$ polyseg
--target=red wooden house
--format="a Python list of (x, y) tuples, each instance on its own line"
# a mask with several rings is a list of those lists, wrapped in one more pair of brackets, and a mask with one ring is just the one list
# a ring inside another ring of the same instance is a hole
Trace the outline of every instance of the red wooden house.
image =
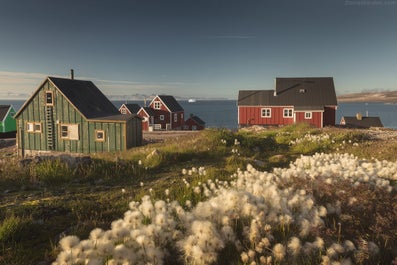
[(202, 119), (197, 116), (193, 115), (191, 115), (185, 122), (185, 126), (183, 127), (187, 130), (203, 130), (205, 127), (205, 123)]
[(157, 95), (150, 103), (148, 107), (142, 107), (138, 112), (138, 116), (143, 117), (143, 122), (142, 126), (143, 130), (179, 130), (183, 128), (184, 124), (184, 110), (176, 100), (173, 96), (165, 95)]
[(274, 90), (243, 90), (239, 91), (238, 102), (238, 121), (239, 127), (243, 127), (253, 125), (263, 125), (268, 126), (277, 125), (286, 125), (301, 122), (305, 122), (320, 128), (331, 125), (335, 125), (335, 118), (337, 102), (333, 79), (332, 77), (311, 77), (309, 78), (276, 78), (275, 84), (276, 86)]
[(131, 103), (125, 103), (120, 106), (119, 111), (122, 114), (137, 114), (141, 107), (137, 104)]

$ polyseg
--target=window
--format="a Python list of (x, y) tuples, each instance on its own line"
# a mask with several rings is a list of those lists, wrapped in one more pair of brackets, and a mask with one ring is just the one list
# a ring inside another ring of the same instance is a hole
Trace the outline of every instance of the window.
[(39, 123), (35, 123), (34, 126), (34, 131), (37, 132), (41, 132), (41, 124)]
[(174, 117), (174, 122), (177, 122), (178, 120), (177, 114), (175, 112)]
[(283, 108), (283, 117), (286, 118), (292, 118), (293, 116), (293, 109), (289, 108), (285, 108), (284, 110)]
[(27, 125), (27, 129), (25, 129), (29, 132), (34, 132), (34, 123), (32, 123), (28, 122)]
[(68, 136), (68, 126), (64, 125), (61, 125), (61, 138), (67, 138)]
[(312, 112), (305, 112), (304, 115), (305, 119), (312, 119)]
[(127, 112), (125, 108), (122, 108), (121, 110), (121, 114), (127, 114)]
[(103, 130), (95, 130), (95, 141), (103, 141), (101, 142), (105, 141), (105, 131)]
[(270, 118), (271, 116), (271, 109), (269, 108), (262, 108), (261, 111), (261, 116), (264, 118)]
[(27, 125), (27, 129), (26, 127), (27, 132), (40, 133), (42, 132), (41, 123), (33, 122), (28, 122)]
[(54, 105), (53, 98), (53, 91), (46, 91), (45, 96), (45, 102), (47, 106), (52, 106)]
[(155, 101), (154, 104), (154, 109), (161, 109), (161, 102), (159, 101)]
[(60, 127), (61, 137), (62, 139), (69, 140), (79, 140), (79, 129), (78, 124), (62, 124)]
[(164, 119), (164, 115), (160, 115), (159, 117), (162, 122)]

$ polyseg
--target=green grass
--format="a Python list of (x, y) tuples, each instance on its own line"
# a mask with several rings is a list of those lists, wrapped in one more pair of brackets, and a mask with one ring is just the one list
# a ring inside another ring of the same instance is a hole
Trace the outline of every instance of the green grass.
[[(303, 123), (278, 129), (269, 129), (259, 132), (240, 131), (236, 132), (223, 129), (208, 129), (197, 134), (167, 140), (163, 143), (150, 144), (124, 152), (99, 154), (93, 155), (91, 164), (73, 168), (58, 160), (33, 163), (26, 167), (19, 166), (19, 162), (15, 157), (3, 158), (8, 159), (0, 171), (0, 264), (36, 264), (42, 261), (51, 262), (57, 255), (57, 243), (61, 236), (72, 234), (85, 238), (94, 227), (108, 229), (112, 221), (121, 217), (128, 208), (128, 203), (133, 200), (138, 200), (149, 193), (155, 199), (178, 200), (183, 206), (188, 199), (193, 205), (205, 198), (189, 190), (183, 182), (184, 177), (192, 187), (210, 180), (227, 180), (239, 168), (244, 169), (249, 162), (259, 169), (270, 170), (274, 167), (286, 166), (291, 161), (302, 154), (312, 154), (316, 152), (349, 152), (368, 159), (372, 157), (385, 159), (395, 157), (397, 143), (388, 143), (390, 148), (370, 139), (366, 133), (347, 130), (333, 129), (322, 130), (309, 127)], [(294, 145), (290, 143), (309, 134), (319, 136), (328, 133), (330, 139), (318, 142), (304, 142)], [(205, 167), (207, 175), (183, 175), (181, 170), (201, 167)], [(224, 253), (236, 252), (231, 248), (225, 248)], [(169, 196), (164, 193), (165, 189), (169, 189)]]

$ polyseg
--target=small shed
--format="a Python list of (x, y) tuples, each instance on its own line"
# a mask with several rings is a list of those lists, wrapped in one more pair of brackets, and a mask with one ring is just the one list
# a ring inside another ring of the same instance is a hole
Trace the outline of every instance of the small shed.
[(189, 120), (188, 118), (185, 122), (185, 127), (183, 127), (187, 130), (201, 130), (205, 129), (205, 123), (202, 119), (197, 116), (193, 115), (190, 115)]
[(0, 105), (0, 135), (3, 136), (5, 135), (15, 137), (16, 127), (16, 122), (13, 115), (17, 114), (12, 105)]
[(134, 114), (122, 115), (109, 99), (90, 81), (51, 77), (47, 77), (15, 115), (17, 123), (17, 138), (18, 154), (22, 156), (40, 153), (60, 152), (77, 153), (91, 153), (109, 151), (122, 151), (142, 144), (142, 125), (141, 118)]
[(361, 113), (357, 113), (356, 116), (344, 116), (341, 118), (340, 125), (342, 125), (346, 127), (355, 128), (361, 128), (380, 127), (384, 127), (379, 117), (369, 117), (365, 116), (363, 117)]

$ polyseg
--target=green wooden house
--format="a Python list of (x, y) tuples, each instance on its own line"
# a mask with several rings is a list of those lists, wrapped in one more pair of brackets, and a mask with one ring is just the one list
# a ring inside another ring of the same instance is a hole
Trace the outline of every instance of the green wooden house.
[(0, 105), (0, 135), (9, 135), (16, 132), (16, 122), (13, 115), (17, 114), (12, 105)]
[(122, 151), (142, 144), (142, 130), (141, 119), (136, 115), (122, 115), (106, 96), (90, 81), (60, 78), (48, 76), (14, 116), (17, 122), (17, 138), (18, 154), (22, 156), (56, 152), (81, 153), (92, 153), (110, 151)]

